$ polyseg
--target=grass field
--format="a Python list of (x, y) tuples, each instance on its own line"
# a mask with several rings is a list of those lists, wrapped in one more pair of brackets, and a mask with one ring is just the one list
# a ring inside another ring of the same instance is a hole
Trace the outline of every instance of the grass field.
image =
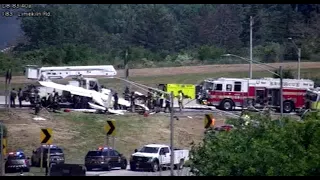
[[(41, 112), (40, 116), (48, 120), (45, 121), (37, 121), (33, 120), (34, 115), (29, 110), (19, 110), (17, 109), (8, 114), (3, 109), (0, 113), (0, 119), (3, 119), (8, 129), (8, 150), (13, 151), (17, 149), (23, 149), (27, 155), (31, 156), (31, 151), (39, 146), (40, 138), (40, 128), (53, 128), (53, 143), (63, 147), (66, 154), (66, 161), (70, 163), (82, 163), (86, 152), (105, 144), (105, 135), (104, 128), (108, 119), (114, 119), (116, 122), (116, 131), (115, 146), (118, 150), (129, 158), (135, 149), (147, 143), (163, 143), (168, 144), (170, 135), (169, 126), (169, 116), (166, 114), (151, 115), (146, 117), (140, 115), (130, 114), (122, 116), (76, 113), (55, 113), (49, 114), (43, 111)], [(179, 121), (175, 120), (175, 143), (177, 147), (186, 148), (190, 148), (192, 142), (200, 142), (203, 132), (203, 114), (193, 116), (193, 119), (185, 117), (181, 117)], [(217, 122), (223, 122), (222, 118), (217, 117)]]

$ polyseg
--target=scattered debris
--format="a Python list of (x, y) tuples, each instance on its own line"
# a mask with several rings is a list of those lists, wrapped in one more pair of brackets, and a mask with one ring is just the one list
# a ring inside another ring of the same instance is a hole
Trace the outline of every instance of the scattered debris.
[(33, 120), (38, 121), (45, 121), (47, 119), (40, 117), (34, 117)]

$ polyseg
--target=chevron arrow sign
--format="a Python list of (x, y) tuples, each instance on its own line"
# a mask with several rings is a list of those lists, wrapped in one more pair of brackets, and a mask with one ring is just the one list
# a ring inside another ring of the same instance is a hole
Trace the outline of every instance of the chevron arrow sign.
[(116, 134), (115, 120), (108, 120), (107, 123), (107, 125), (105, 125), (105, 129), (104, 127), (106, 133), (107, 133), (108, 136), (115, 136)]
[(45, 129), (41, 129), (40, 134), (40, 142), (41, 144), (45, 144), (49, 145), (52, 144), (52, 138), (53, 140), (52, 135), (52, 130), (51, 128), (47, 128)]

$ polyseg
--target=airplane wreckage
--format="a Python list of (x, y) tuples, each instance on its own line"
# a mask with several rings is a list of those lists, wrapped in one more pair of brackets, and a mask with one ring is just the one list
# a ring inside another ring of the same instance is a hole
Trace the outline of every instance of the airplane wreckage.
[[(114, 98), (110, 89), (107, 89), (100, 85), (97, 79), (93, 78), (86, 78), (91, 76), (98, 77), (96, 76), (111, 78), (117, 75), (117, 71), (115, 69), (112, 65), (92, 66), (74, 66), (52, 67), (45, 67), (29, 66), (31, 65), (27, 66), (26, 65), (25, 74), (28, 79), (37, 80), (41, 86), (37, 88), (39, 92), (40, 98), (45, 97), (54, 91), (59, 93), (59, 95), (64, 96), (68, 91), (70, 95), (75, 95), (83, 97), (87, 97), (91, 100), (88, 103), (89, 107), (99, 112), (102, 112), (114, 114), (123, 115), (125, 110), (117, 110), (113, 109)], [(123, 98), (119, 97), (118, 100), (118, 104), (123, 107), (128, 108), (131, 106), (131, 103)], [(53, 82), (53, 80), (64, 79), (68, 77), (72, 77), (74, 81), (69, 81), (66, 85)], [(145, 111), (149, 111), (148, 107), (143, 104), (139, 103), (135, 103), (135, 106)], [(142, 94), (138, 92), (134, 92), (138, 95)]]

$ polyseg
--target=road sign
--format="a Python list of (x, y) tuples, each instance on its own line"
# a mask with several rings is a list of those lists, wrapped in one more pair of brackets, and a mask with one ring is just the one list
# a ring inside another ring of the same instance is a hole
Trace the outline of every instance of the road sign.
[(104, 128), (107, 134), (107, 135), (111, 136), (115, 136), (116, 134), (115, 120), (108, 120), (107, 123), (108, 124), (104, 126), (106, 127)]
[(43, 144), (52, 144), (52, 130), (51, 128), (47, 128), (45, 129), (41, 129), (40, 134), (40, 143)]
[(205, 114), (204, 122), (204, 126), (206, 129), (210, 127), (214, 126), (215, 121), (212, 114)]
[(4, 138), (3, 137), (2, 148), (3, 155), (6, 155), (7, 153), (7, 140), (8, 139)]

